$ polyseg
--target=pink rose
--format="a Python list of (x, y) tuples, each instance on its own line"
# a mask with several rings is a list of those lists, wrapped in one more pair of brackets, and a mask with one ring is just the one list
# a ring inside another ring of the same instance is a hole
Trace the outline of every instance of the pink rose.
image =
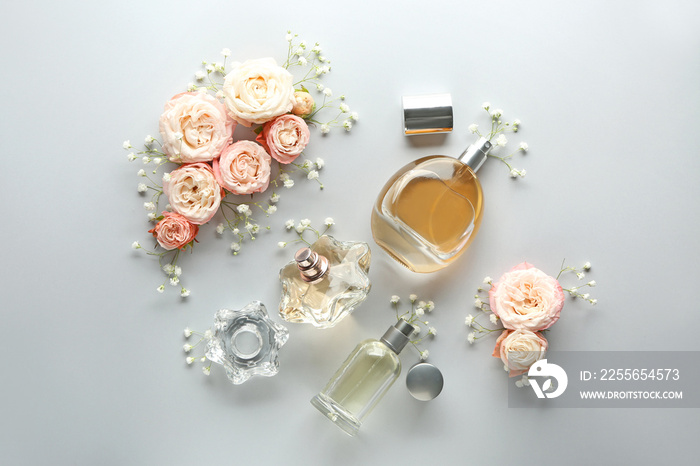
[(280, 163), (287, 164), (295, 160), (302, 152), (309, 142), (310, 134), (307, 124), (303, 119), (295, 115), (287, 114), (276, 118), (272, 121), (265, 124), (262, 131), (258, 136), (256, 140), (262, 144), (270, 154), (274, 158)]
[(248, 194), (265, 191), (269, 184), (271, 159), (262, 146), (252, 141), (242, 140), (229, 146), (224, 150), (219, 158), (213, 161), (214, 174), (219, 184), (229, 191), (235, 194)]
[(191, 223), (184, 217), (176, 213), (165, 211), (163, 214), (163, 219), (159, 221), (153, 229), (149, 230), (163, 248), (167, 250), (178, 249), (184, 249), (186, 245), (193, 241), (198, 233), (199, 227)]
[(230, 144), (236, 123), (228, 114), (224, 105), (209, 94), (202, 92), (190, 92), (176, 95), (166, 103), (164, 111), (160, 118), (159, 128), (163, 139), (163, 151), (167, 154), (170, 161), (178, 163), (188, 163), (209, 161), (218, 156), (225, 147)]
[(173, 210), (184, 217), (195, 225), (200, 225), (209, 221), (219, 208), (222, 197), (222, 190), (216, 180), (211, 166), (205, 163), (182, 164), (180, 167), (164, 177), (163, 189)]
[(527, 372), (531, 365), (543, 358), (548, 347), (548, 342), (540, 333), (536, 333), (526, 330), (519, 329), (517, 330), (506, 330), (498, 337), (492, 356), (496, 357), (500, 357), (505, 366), (509, 367), (509, 376), (513, 377)]
[(523, 329), (534, 331), (547, 329), (559, 319), (560, 312), (564, 304), (564, 293), (558, 281), (530, 264), (523, 262), (501, 277), (498, 282), (494, 283), (489, 292), (490, 305), (491, 309), (501, 320), (506, 329)]

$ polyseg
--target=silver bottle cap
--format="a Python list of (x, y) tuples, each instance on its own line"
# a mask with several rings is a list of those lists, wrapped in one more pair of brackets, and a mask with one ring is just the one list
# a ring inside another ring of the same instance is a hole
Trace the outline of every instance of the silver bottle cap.
[(488, 152), (491, 150), (492, 146), (491, 142), (484, 137), (480, 137), (475, 143), (471, 145), (460, 155), (459, 160), (469, 166), (475, 172), (479, 169), (486, 160), (488, 156)]
[(393, 326), (389, 328), (381, 338), (380, 341), (387, 345), (391, 350), (398, 354), (406, 345), (410, 339), (410, 335), (414, 332), (415, 328), (413, 325), (402, 319), (398, 319), (400, 320)]
[(422, 362), (416, 364), (409, 369), (406, 379), (406, 383), (409, 393), (416, 399), (422, 401), (429, 401), (435, 398), (440, 394), (444, 384), (444, 380), (441, 371), (432, 364)]
[(322, 280), (329, 267), (329, 260), (324, 256), (319, 254), (307, 247), (297, 250), (295, 256), (295, 260), (299, 269), (301, 277), (306, 283), (314, 284)]
[(453, 128), (453, 112), (451, 94), (429, 94), (431, 95), (403, 96), (403, 113), (404, 131), (405, 135), (433, 134), (440, 133), (451, 132)]

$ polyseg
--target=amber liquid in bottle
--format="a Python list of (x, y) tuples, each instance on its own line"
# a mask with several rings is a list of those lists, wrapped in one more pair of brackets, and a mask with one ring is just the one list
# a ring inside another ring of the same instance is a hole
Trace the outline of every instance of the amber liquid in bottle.
[(444, 156), (428, 156), (410, 163), (402, 168), (389, 180), (380, 193), (372, 213), (372, 230), (375, 241), (397, 261), (413, 271), (424, 273), (440, 270), (456, 260), (472, 241), (480, 225), (483, 211), (483, 192), (479, 181), (474, 172), (468, 165), (456, 158)]

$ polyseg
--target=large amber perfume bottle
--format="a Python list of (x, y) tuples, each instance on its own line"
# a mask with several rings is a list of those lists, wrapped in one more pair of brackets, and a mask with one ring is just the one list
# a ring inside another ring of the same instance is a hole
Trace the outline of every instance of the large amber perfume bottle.
[(399, 320), (395, 325), (389, 328), (379, 341), (372, 339), (363, 341), (356, 347), (318, 395), (311, 400), (312, 405), (348, 434), (355, 435), (360, 428), (363, 420), (373, 409), (400, 375), (401, 365), (398, 355), (408, 342), (415, 327), (404, 320)]
[(475, 173), (485, 161), (492, 146), (488, 140), (483, 137), (467, 148), (459, 158), (439, 155), (428, 156), (410, 163), (403, 167), (389, 180), (379, 194), (372, 213), (372, 230), (375, 242), (400, 263), (414, 272), (427, 273), (442, 269), (455, 260), (469, 245), (474, 238), (480, 225), (483, 211), (483, 195), (481, 185)]

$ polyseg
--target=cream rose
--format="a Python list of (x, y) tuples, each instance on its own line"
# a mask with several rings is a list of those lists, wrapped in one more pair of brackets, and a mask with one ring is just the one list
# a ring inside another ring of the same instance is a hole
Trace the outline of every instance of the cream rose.
[(159, 221), (153, 229), (149, 230), (163, 248), (167, 250), (178, 249), (182, 249), (188, 244), (194, 240), (200, 227), (191, 223), (184, 217), (176, 213), (166, 211), (162, 213), (163, 219)]
[(290, 113), (300, 116), (311, 114), (314, 109), (315, 103), (313, 98), (308, 92), (304, 91), (295, 91), (294, 96), (295, 103)]
[(498, 338), (492, 356), (499, 357), (502, 361), (509, 369), (509, 376), (513, 377), (527, 372), (531, 365), (543, 358), (548, 347), (548, 341), (539, 333), (535, 333), (528, 330), (517, 329), (519, 330), (505, 330)]
[(287, 113), (292, 109), (295, 102), (292, 75), (285, 69), (277, 65), (273, 58), (264, 58), (238, 63), (233, 63), (233, 69), (226, 75), (223, 87), (224, 101), (232, 117), (241, 124), (249, 127), (253, 123), (262, 124), (277, 116)]
[(166, 103), (164, 111), (160, 118), (159, 126), (161, 135), (163, 139), (163, 151), (167, 154), (170, 161), (178, 163), (188, 163), (209, 161), (218, 156), (225, 147), (230, 144), (236, 123), (228, 114), (224, 105), (212, 96), (203, 92), (180, 93)]
[(564, 295), (561, 287), (557, 280), (524, 261), (502, 276), (499, 281), (493, 284), (489, 292), (489, 297), (491, 310), (500, 318), (505, 328), (510, 329), (524, 329), (532, 331), (547, 329), (559, 319), (560, 312), (564, 304)]
[(219, 158), (214, 160), (213, 164), (214, 174), (220, 185), (234, 194), (248, 194), (264, 191), (269, 186), (271, 158), (262, 146), (254, 142), (246, 140), (241, 140), (231, 145), (224, 150)]
[(174, 211), (196, 225), (200, 225), (209, 221), (219, 208), (222, 197), (221, 189), (215, 177), (211, 166), (205, 163), (184, 164), (184, 165), (170, 173), (169, 179), (164, 182), (163, 189)]
[(280, 116), (264, 125), (262, 131), (255, 140), (261, 143), (270, 154), (274, 158), (280, 163), (287, 164), (295, 160), (302, 152), (308, 143), (310, 138), (310, 132), (306, 123), (303, 119), (294, 115), (289, 114)]

